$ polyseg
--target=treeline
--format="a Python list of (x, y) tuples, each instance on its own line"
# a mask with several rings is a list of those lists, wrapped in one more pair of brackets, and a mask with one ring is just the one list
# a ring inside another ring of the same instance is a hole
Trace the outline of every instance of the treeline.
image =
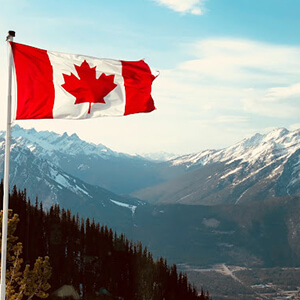
[[(32, 206), (26, 195), (26, 191), (19, 191), (14, 187), (10, 196), (10, 208), (19, 215), (20, 221), (15, 234), (23, 244), (23, 258), (25, 263), (32, 264), (38, 256), (49, 256), (52, 269), (52, 275), (50, 282), (52, 292), (64, 285), (72, 285), (83, 299), (107, 299), (111, 298), (129, 300), (136, 300), (149, 299), (156, 300), (209, 299), (209, 294), (201, 291), (200, 296), (195, 288), (188, 281), (186, 275), (177, 271), (176, 265), (169, 267), (165, 259), (154, 260), (150, 252), (140, 243), (131, 243), (123, 234), (119, 236), (110, 229), (90, 219), (85, 220), (73, 215), (56, 205), (48, 211), (44, 211), (41, 203), (36, 202)], [(0, 194), (1, 200), (3, 187), (1, 181)]]

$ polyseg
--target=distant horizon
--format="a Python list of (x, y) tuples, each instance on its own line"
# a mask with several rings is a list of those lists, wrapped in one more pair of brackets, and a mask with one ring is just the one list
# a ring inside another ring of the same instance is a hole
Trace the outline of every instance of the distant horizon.
[(117, 118), (101, 118), (83, 121), (43, 120), (18, 122), (22, 127), (58, 132), (77, 133), (80, 138), (89, 142), (99, 143), (123, 153), (155, 153), (161, 151), (171, 153), (193, 153), (206, 149), (221, 149), (257, 132), (265, 133), (275, 128), (283, 127), (292, 130), (300, 127), (300, 36), (298, 32), (300, 4), (299, 0), (292, 0), (287, 3), (280, 0), (262, 0), (258, 2), (210, 0), (181, 1), (177, 0), (141, 0), (101, 2), (93, 0), (88, 3), (77, 1), (59, 3), (59, 11), (56, 1), (46, 3), (34, 0), (10, 1), (0, 0), (1, 8), (0, 15), (1, 19), (0, 28), (4, 42), (0, 44), (0, 75), (2, 79), (0, 83), (0, 130), (6, 129), (7, 83), (7, 46), (4, 41), (8, 30), (16, 30), (15, 42), (30, 45), (38, 48), (67, 53), (79, 53), (88, 56), (127, 60), (139, 60), (144, 58), (151, 68), (160, 72), (152, 87), (152, 94), (157, 110), (147, 114), (140, 114)]
[[(138, 155), (147, 158), (147, 157), (152, 159), (151, 154), (153, 156), (161, 154), (170, 155), (174, 157), (185, 155), (190, 155), (198, 153), (209, 150), (216, 150), (216, 151), (224, 149), (235, 145), (241, 142), (246, 139), (249, 139), (257, 134), (264, 135), (268, 135), (274, 131), (282, 130), (286, 130), (289, 132), (300, 131), (300, 128), (290, 130), (284, 127), (280, 127), (271, 129), (267, 132), (261, 133), (262, 132), (257, 132), (251, 135), (243, 137), (243, 138), (238, 141), (234, 143), (221, 148), (211, 148), (201, 149), (198, 151), (187, 153), (174, 153), (163, 151), (163, 150), (155, 152), (133, 153), (118, 151), (102, 143), (96, 143), (88, 141), (80, 137), (76, 132), (72, 133), (69, 133), (65, 131), (61, 133), (51, 130), (38, 130), (35, 128), (25, 128), (21, 126), (18, 124), (14, 124), (13, 123), (12, 128), (16, 126), (24, 130), (29, 131), (33, 129), (34, 130), (38, 133), (47, 132), (59, 135), (60, 136), (67, 135), (70, 137), (74, 135), (78, 137), (79, 139), (84, 141), (88, 143), (94, 144), (96, 146), (103, 146), (115, 152), (124, 154), (133, 155), (133, 156)], [(2, 130), (0, 131), (4, 132), (7, 130)]]

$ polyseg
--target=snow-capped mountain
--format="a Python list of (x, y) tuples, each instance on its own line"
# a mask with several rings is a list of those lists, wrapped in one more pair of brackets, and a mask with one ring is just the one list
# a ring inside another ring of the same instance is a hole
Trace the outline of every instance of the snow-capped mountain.
[(221, 203), (237, 203), (291, 195), (300, 195), (300, 130), (291, 131), (281, 128), (272, 131), (265, 135), (257, 134), (234, 145), (224, 149), (218, 150), (209, 150), (194, 154), (181, 156), (170, 161), (170, 167), (183, 167), (190, 172), (174, 180), (155, 187), (149, 188), (135, 193), (136, 196), (148, 201), (158, 203), (214, 204)]
[[(21, 189), (26, 188), (28, 195), (33, 199), (37, 196), (43, 201), (44, 206), (48, 207), (54, 204), (60, 204), (68, 200), (62, 196), (69, 192), (74, 197), (81, 202), (86, 199), (93, 199), (101, 202), (102, 200), (96, 198), (102, 193), (109, 195), (109, 198), (119, 199), (123, 198), (98, 186), (93, 186), (63, 171), (60, 167), (48, 160), (34, 153), (30, 147), (24, 147), (24, 141), (20, 136), (16, 139), (12, 139), (10, 163), (10, 185), (16, 184)], [(4, 162), (4, 139), (0, 136), (0, 170), (3, 174)]]
[[(12, 137), (17, 141), (19, 146), (28, 148), (32, 153), (36, 154), (41, 157), (46, 158), (56, 158), (55, 153), (60, 152), (61, 154), (76, 155), (94, 155), (102, 157), (104, 159), (114, 156), (126, 156), (126, 154), (115, 152), (101, 144), (95, 145), (95, 144), (86, 142), (82, 140), (75, 134), (73, 134), (70, 136), (66, 133), (61, 135), (53, 132), (45, 131), (38, 132), (34, 129), (26, 130), (15, 124), (12, 131)], [(5, 132), (0, 132), (0, 137), (4, 137)]]
[(225, 162), (228, 164), (239, 159), (242, 162), (246, 162), (252, 165), (260, 161), (264, 161), (266, 163), (271, 162), (279, 158), (287, 158), (300, 148), (300, 129), (291, 132), (284, 128), (278, 128), (264, 135), (258, 133), (251, 137), (243, 140), (236, 144), (227, 148), (219, 150), (209, 150), (190, 155), (186, 155), (173, 159), (171, 163), (175, 166), (180, 165), (184, 165), (188, 168), (199, 165), (204, 165), (217, 162)]
[[(74, 176), (90, 184), (102, 187), (117, 193), (127, 194), (133, 191), (144, 187), (162, 182), (161, 176), (154, 167), (156, 162), (137, 156), (132, 156), (127, 154), (115, 152), (101, 144), (97, 145), (82, 140), (75, 134), (70, 136), (66, 133), (61, 135), (53, 132), (46, 131), (38, 132), (34, 129), (26, 130), (15, 124), (12, 130), (12, 142), (23, 149), (28, 149), (34, 156), (47, 161), (60, 168), (65, 172)], [(0, 138), (5, 138), (5, 132), (0, 132)]]
[[(29, 192), (31, 183), (47, 175), (47, 185), (52, 192), (53, 196), (44, 194), (45, 201), (50, 204), (56, 203), (63, 183), (68, 190), (80, 194), (88, 199), (88, 193), (82, 184), (86, 183), (95, 188), (104, 188), (118, 194), (125, 194), (132, 193), (137, 198), (154, 203), (215, 204), (222, 203), (239, 203), (270, 198), (300, 194), (300, 130), (290, 131), (282, 128), (274, 130), (265, 135), (257, 134), (225, 149), (203, 151), (195, 154), (185, 155), (160, 163), (140, 157), (115, 152), (102, 145), (96, 145), (83, 141), (75, 134), (70, 136), (66, 134), (60, 135), (49, 131), (38, 132), (33, 129), (26, 130), (14, 125), (12, 132), (12, 162), (17, 167), (11, 168), (12, 181), (20, 188), (26, 187)], [(1, 163), (3, 163), (4, 147), (3, 132), (0, 132), (1, 148)], [(80, 181), (82, 185), (74, 184), (74, 179)], [(56, 191), (51, 185), (55, 181)], [(38, 172), (33, 179), (29, 177)], [(29, 174), (26, 179), (25, 172)], [(32, 186), (32, 191), (36, 192)]]
[[(96, 155), (97, 149), (93, 144), (90, 148), (76, 136), (67, 137), (64, 135), (60, 136), (56, 134), (44, 132), (39, 136), (36, 131), (32, 130), (32, 135), (27, 140), (26, 135), (30, 135), (29, 131), (17, 128), (18, 136), (14, 130), (11, 146), (10, 167), (10, 188), (16, 185), (18, 189), (26, 189), (26, 193), (30, 198), (33, 203), (38, 196), (38, 201), (43, 203), (43, 207), (47, 209), (55, 204), (59, 204), (61, 208), (71, 209), (73, 213), (80, 212), (80, 216), (92, 217), (104, 224), (107, 224), (116, 229), (123, 230), (131, 226), (132, 218), (137, 206), (144, 205), (144, 202), (134, 198), (120, 196), (108, 190), (98, 186), (90, 184), (72, 175), (65, 172), (57, 163), (58, 159), (49, 159), (50, 153), (52, 158), (63, 154), (64, 150), (60, 152), (61, 140), (65, 139), (68, 146), (73, 142), (73, 146), (82, 144), (86, 146), (85, 152), (94, 152), (89, 155)], [(0, 173), (3, 179), (4, 161), (4, 153), (5, 141), (1, 132), (0, 141)], [(104, 159), (107, 159), (107, 153), (112, 152), (112, 156), (118, 155), (107, 149)], [(59, 146), (55, 148), (55, 140)], [(102, 155), (101, 151), (98, 156)]]

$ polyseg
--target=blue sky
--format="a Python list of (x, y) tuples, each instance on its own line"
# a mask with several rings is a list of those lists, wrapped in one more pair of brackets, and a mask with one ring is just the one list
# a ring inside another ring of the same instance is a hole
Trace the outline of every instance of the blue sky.
[(257, 132), (263, 133), (281, 126), (292, 130), (300, 128), (300, 35), (299, 0), (261, 0), (257, 1), (237, 0), (158, 0), (64, 1), (0, 0), (0, 27), (4, 41), (0, 46), (1, 105), (0, 128), (5, 129), (5, 113), (7, 86), (7, 50), (4, 40), (9, 29), (17, 31), (15, 41), (48, 50), (135, 61), (144, 57), (151, 67), (160, 71), (160, 75), (153, 83), (153, 95), (157, 108), (154, 113), (134, 115), (122, 118), (104, 118), (85, 121), (55, 121), (51, 120), (18, 122), (23, 127), (72, 133), (76, 132), (83, 139), (96, 143), (101, 143), (117, 151), (131, 153), (160, 152), (187, 153), (196, 152), (209, 148), (223, 148)]

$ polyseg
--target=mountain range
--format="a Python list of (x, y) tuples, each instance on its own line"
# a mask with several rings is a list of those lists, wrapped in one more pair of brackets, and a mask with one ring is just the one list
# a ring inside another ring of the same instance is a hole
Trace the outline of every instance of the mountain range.
[[(300, 130), (290, 131), (280, 128), (265, 134), (257, 134), (234, 145), (220, 150), (207, 150), (162, 161), (115, 152), (101, 144), (97, 145), (83, 141), (76, 135), (59, 134), (46, 131), (38, 132), (33, 129), (27, 130), (15, 125), (12, 131), (10, 186), (16, 184), (19, 189), (25, 189), (32, 202), (38, 196), (38, 201), (42, 201), (45, 209), (55, 204), (105, 224), (135, 240), (141, 240), (155, 255), (167, 257), (170, 261), (205, 265), (223, 262), (240, 265), (244, 262), (248, 266), (293, 266), (300, 263), (300, 221), (296, 213), (300, 207)], [(0, 132), (0, 170), (3, 174), (5, 132)]]
[[(134, 190), (161, 182), (161, 179), (156, 175), (157, 171), (152, 169), (153, 162), (138, 156), (133, 156), (113, 151), (101, 144), (97, 145), (83, 141), (75, 134), (70, 136), (66, 133), (60, 135), (53, 132), (46, 131), (38, 132), (33, 129), (29, 130), (25, 130), (17, 125), (12, 129), (13, 146), (21, 147), (23, 149), (29, 149), (32, 154), (40, 159), (45, 160), (58, 167), (63, 171), (85, 181), (93, 185), (97, 185), (110, 190), (116, 193), (129, 193)], [(4, 132), (0, 133), (0, 138), (4, 136)]]
[(294, 195), (300, 195), (300, 130), (291, 131), (281, 128), (272, 131), (265, 135), (257, 134), (225, 149), (203, 151), (195, 154), (185, 155), (171, 160), (167, 162), (170, 168), (183, 167), (187, 170), (183, 175), (154, 187), (150, 187), (134, 193), (135, 196), (148, 202), (158, 204), (175, 203), (199, 205), (201, 204), (210, 205), (227, 203), (236, 204)]
[[(26, 189), (27, 196), (33, 201), (38, 197), (38, 201), (42, 201), (45, 209), (49, 209), (53, 205), (58, 204), (66, 209), (71, 209), (74, 213), (79, 212), (81, 216), (93, 218), (120, 230), (125, 230), (132, 221), (132, 213), (137, 206), (146, 203), (132, 197), (121, 196), (98, 185), (91, 184), (65, 171), (63, 167), (75, 168), (78, 167), (78, 172), (83, 172), (95, 163), (96, 159), (106, 162), (107, 157), (111, 157), (113, 161), (122, 157), (126, 160), (126, 155), (116, 153), (101, 145), (91, 145), (79, 139), (76, 135), (68, 136), (67, 134), (61, 135), (50, 132), (43, 132), (39, 133), (34, 130), (25, 130), (17, 125), (13, 127), (12, 134), (10, 165), (10, 187), (15, 185), (20, 189)], [(0, 131), (0, 171), (3, 175), (4, 165), (4, 148), (5, 142), (4, 137), (5, 133)], [(140, 162), (141, 159), (132, 157), (132, 159)], [(114, 219), (120, 220), (116, 226)]]

